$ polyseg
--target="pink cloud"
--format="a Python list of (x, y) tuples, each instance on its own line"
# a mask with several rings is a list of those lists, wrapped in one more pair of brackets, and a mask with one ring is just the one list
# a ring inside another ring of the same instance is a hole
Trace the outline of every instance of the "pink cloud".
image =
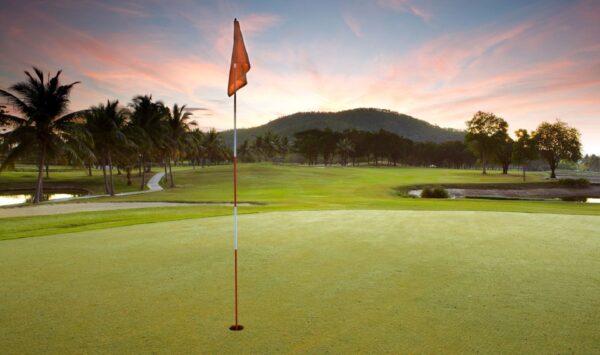
[(349, 14), (345, 14), (342, 16), (345, 23), (354, 35), (359, 38), (364, 38), (365, 36), (361, 26), (357, 19), (353, 16)]
[[(327, 62), (329, 57), (344, 53), (344, 43), (333, 43), (322, 38), (313, 42), (261, 41), (261, 36), (285, 23), (283, 17), (267, 13), (244, 13), (238, 6), (223, 2), (227, 9), (214, 12), (195, 11), (197, 4), (185, 1), (182, 6), (161, 8), (170, 20), (184, 21), (196, 31), (203, 43), (192, 43), (185, 50), (173, 48), (173, 38), (155, 28), (140, 33), (116, 32), (96, 34), (73, 27), (49, 16), (32, 6), (27, 16), (0, 14), (0, 19), (6, 24), (4, 53), (0, 60), (0, 69), (19, 67), (16, 78), (31, 64), (43, 65), (45, 70), (65, 69), (65, 80), (82, 80), (83, 84), (74, 91), (73, 108), (82, 108), (109, 98), (128, 102), (133, 95), (150, 93), (169, 104), (175, 102), (208, 109), (211, 115), (195, 114), (200, 127), (230, 128), (231, 106), (224, 93), (232, 41), (232, 13), (241, 13), (240, 19), (253, 66), (249, 76), (250, 85), (238, 95), (240, 126), (245, 127), (262, 124), (283, 114), (309, 110), (338, 110), (364, 106), (388, 108), (407, 113), (440, 125), (461, 128), (474, 112), (481, 109), (494, 111), (508, 119), (512, 127), (534, 128), (541, 121), (560, 117), (584, 130), (585, 145), (600, 141), (597, 117), (600, 113), (600, 70), (599, 51), (600, 26), (589, 12), (600, 7), (589, 2), (568, 7), (564, 11), (547, 16), (533, 17), (518, 23), (488, 25), (464, 32), (444, 33), (404, 52), (375, 53), (361, 58), (350, 58), (342, 65)], [(409, 0), (380, 0), (378, 5), (430, 21), (432, 16)], [(359, 38), (365, 35), (360, 21), (348, 13), (342, 15), (345, 25)], [(142, 16), (134, 5), (120, 4), (118, 9), (104, 10), (126, 17)], [(0, 87), (13, 83), (11, 78), (0, 78)], [(42, 57), (44, 63), (30, 63)]]

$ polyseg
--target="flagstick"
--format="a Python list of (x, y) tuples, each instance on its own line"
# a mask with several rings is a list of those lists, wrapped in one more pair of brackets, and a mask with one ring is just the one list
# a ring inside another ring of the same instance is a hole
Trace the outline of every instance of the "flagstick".
[[(234, 94), (234, 129), (233, 152), (233, 176), (234, 184), (233, 188), (234, 192), (234, 278), (235, 320), (235, 324), (228, 328), (233, 331), (240, 331), (244, 329), (243, 325), (240, 325), (238, 319), (238, 261), (237, 254), (238, 250), (237, 229), (237, 121), (237, 91)], [(234, 63), (234, 82), (237, 86), (236, 76), (237, 74), (236, 63)]]

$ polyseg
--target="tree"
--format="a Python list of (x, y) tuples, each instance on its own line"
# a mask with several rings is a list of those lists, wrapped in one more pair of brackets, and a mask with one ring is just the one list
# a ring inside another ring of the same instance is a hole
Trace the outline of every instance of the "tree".
[(281, 137), (270, 131), (268, 131), (263, 134), (256, 137), (253, 146), (253, 150), (256, 154), (260, 161), (262, 157), (263, 159), (273, 161), (276, 156), (280, 151), (280, 143)]
[(212, 129), (204, 134), (204, 137), (202, 146), (205, 153), (205, 157), (211, 162), (219, 162), (224, 161), (228, 159), (230, 155), (228, 150), (223, 141), (221, 135), (214, 129)]
[(36, 188), (33, 203), (38, 203), (42, 200), (43, 192), (43, 169), (49, 156), (63, 149), (70, 149), (65, 143), (69, 138), (76, 139), (74, 132), (78, 129), (74, 121), (82, 115), (82, 111), (68, 113), (69, 97), (73, 87), (80, 82), (75, 82), (65, 85), (61, 85), (60, 78), (61, 70), (46, 80), (42, 71), (34, 67), (34, 76), (25, 70), (27, 80), (13, 85), (8, 89), (14, 93), (0, 89), (0, 96), (4, 97), (15, 109), (21, 113), (22, 117), (3, 113), (0, 119), (0, 125), (11, 125), (14, 129), (6, 135), (8, 145), (12, 146), (0, 168), (0, 172), (19, 157), (31, 152), (37, 154), (38, 174)]
[(497, 161), (501, 164), (502, 168), (502, 174), (508, 174), (509, 167), (512, 162), (513, 141), (507, 134), (502, 141), (498, 141), (495, 151), (495, 156)]
[[(121, 145), (115, 155), (116, 165), (118, 167), (122, 170), (125, 170), (127, 182), (127, 186), (132, 186), (131, 172), (139, 163), (139, 151), (136, 146), (131, 140), (127, 140), (125, 144)], [(126, 129), (124, 134), (127, 136)]]
[(465, 137), (465, 141), (474, 154), (479, 155), (483, 168), (482, 174), (486, 174), (486, 166), (488, 158), (502, 142), (506, 141), (508, 125), (505, 120), (493, 114), (493, 113), (478, 111), (470, 121), (467, 121), (467, 133)]
[(343, 135), (348, 138), (352, 142), (353, 150), (349, 153), (349, 157), (352, 161), (353, 166), (359, 164), (359, 159), (363, 157), (367, 157), (369, 153), (370, 132), (361, 131), (354, 129), (344, 131)]
[[(0, 123), (0, 158), (4, 161), (4, 157), (9, 148), (6, 143), (5, 135), (8, 130), (8, 129), (5, 125)], [(5, 113), (7, 113), (6, 108), (6, 106), (2, 105), (0, 105), (0, 122), (2, 121), (2, 118)], [(12, 169), (13, 169), (14, 165), (14, 164), (7, 168)]]
[(295, 140), (294, 145), (294, 149), (307, 160), (309, 165), (312, 165), (317, 163), (319, 152), (320, 154), (320, 149), (321, 131), (316, 129), (311, 129), (305, 131), (294, 133)]
[(338, 141), (340, 140), (341, 136), (340, 132), (335, 132), (328, 128), (326, 128), (322, 133), (320, 138), (319, 145), (323, 158), (325, 167), (329, 163), (331, 165), (336, 151)]
[(174, 104), (172, 110), (167, 110), (167, 121), (169, 129), (169, 136), (167, 160), (169, 170), (170, 184), (171, 187), (175, 187), (171, 165), (171, 161), (174, 156), (184, 151), (187, 144), (190, 143), (188, 139), (192, 137), (187, 135), (191, 126), (195, 126), (196, 122), (190, 122), (191, 116), (191, 112), (185, 111), (186, 105), (180, 107), (176, 104)]
[(240, 161), (245, 162), (252, 162), (253, 160), (251, 149), (251, 145), (249, 141), (248, 140), (244, 140), (244, 142), (238, 147), (238, 151), (237, 153), (240, 160)]
[(340, 139), (337, 144), (337, 149), (338, 153), (341, 159), (341, 163), (342, 167), (347, 165), (350, 154), (354, 151), (354, 147), (352, 141), (347, 137), (343, 137), (345, 138)]
[[(105, 186), (105, 192), (113, 196), (115, 193), (114, 189), (113, 170), (113, 159), (115, 150), (120, 146), (126, 144), (127, 139), (123, 131), (127, 122), (128, 110), (118, 108), (119, 100), (109, 101), (105, 104), (101, 104), (94, 106), (84, 115), (85, 121), (85, 127), (92, 136), (97, 157), (101, 163)], [(106, 168), (107, 164), (109, 172), (107, 179)]]
[(582, 159), (582, 162), (587, 170), (596, 172), (600, 172), (600, 157), (595, 155), (596, 154), (589, 155), (585, 154), (587, 155)]
[(289, 153), (290, 149), (290, 144), (289, 140), (287, 136), (277, 136), (279, 137), (277, 143), (277, 149), (278, 153), (282, 156), (282, 161), (285, 160), (286, 155)]
[(555, 123), (542, 122), (534, 132), (533, 137), (535, 141), (541, 157), (548, 162), (551, 170), (551, 178), (556, 178), (555, 170), (561, 160), (575, 162), (581, 158), (581, 149), (580, 134), (577, 129), (570, 127), (565, 123), (557, 119)]
[(203, 146), (204, 138), (204, 133), (200, 129), (196, 128), (191, 131), (187, 133), (187, 140), (189, 144), (186, 147), (186, 151), (188, 156), (191, 161), (194, 169), (196, 165), (200, 165), (205, 157), (205, 150)]
[(141, 175), (141, 181), (140, 190), (144, 189), (146, 183), (145, 179), (146, 165), (154, 152), (167, 144), (166, 140), (168, 129), (166, 122), (167, 110), (161, 101), (154, 102), (151, 95), (139, 95), (134, 97), (130, 106), (133, 110), (129, 124), (130, 137), (137, 145), (139, 152), (139, 160)]
[(526, 168), (528, 163), (537, 158), (537, 151), (534, 139), (533, 139), (525, 129), (518, 129), (515, 133), (517, 140), (513, 142), (512, 151), (512, 157), (513, 161), (522, 166), (523, 177), (523, 181), (527, 180), (526, 179)]

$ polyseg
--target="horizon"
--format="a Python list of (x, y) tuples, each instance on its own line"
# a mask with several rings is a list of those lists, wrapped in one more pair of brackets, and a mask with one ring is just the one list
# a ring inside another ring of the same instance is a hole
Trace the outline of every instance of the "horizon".
[(334, 112), (363, 108), (377, 108), (405, 114), (440, 127), (464, 130), (466, 121), (478, 110), (493, 112), (509, 121), (511, 136), (517, 128), (535, 129), (542, 121), (562, 120), (581, 131), (584, 154), (600, 153), (600, 20), (600, 3), (591, 1), (518, 1), (445, 4), (438, 1), (384, 0), (375, 1), (283, 3), (263, 0), (252, 4), (224, 1), (197, 2), (181, 1), (175, 7), (163, 2), (122, 2), (89, 0), (78, 2), (66, 0), (43, 4), (3, 0), (0, 19), (6, 28), (0, 35), (0, 87), (5, 88), (24, 79), (23, 71), (35, 66), (48, 73), (63, 69), (62, 82), (82, 81), (73, 92), (71, 110), (78, 110), (115, 98), (125, 106), (135, 94), (148, 94), (170, 106), (174, 103), (187, 104), (201, 128), (213, 127), (220, 131), (231, 129), (233, 104), (225, 92), (232, 41), (231, 36), (233, 17), (240, 21), (252, 65), (247, 86), (239, 94), (239, 128), (250, 128), (299, 112), (323, 111)]

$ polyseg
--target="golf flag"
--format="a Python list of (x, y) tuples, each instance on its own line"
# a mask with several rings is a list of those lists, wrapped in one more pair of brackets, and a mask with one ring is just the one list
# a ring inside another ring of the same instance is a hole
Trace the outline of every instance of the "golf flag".
[(233, 106), (234, 110), (233, 131), (233, 215), (234, 219), (233, 230), (234, 262), (234, 303), (235, 323), (229, 327), (230, 330), (237, 331), (244, 329), (243, 325), (239, 324), (238, 307), (238, 240), (237, 217), (237, 96), (236, 92), (247, 84), (246, 74), (250, 69), (250, 65), (238, 20), (234, 19), (234, 39), (228, 86), (228, 96), (233, 96)]
[(239, 22), (234, 18), (234, 41), (231, 61), (228, 86), (228, 96), (232, 96), (235, 92), (247, 84), (246, 74), (251, 68), (247, 52), (245, 46)]

